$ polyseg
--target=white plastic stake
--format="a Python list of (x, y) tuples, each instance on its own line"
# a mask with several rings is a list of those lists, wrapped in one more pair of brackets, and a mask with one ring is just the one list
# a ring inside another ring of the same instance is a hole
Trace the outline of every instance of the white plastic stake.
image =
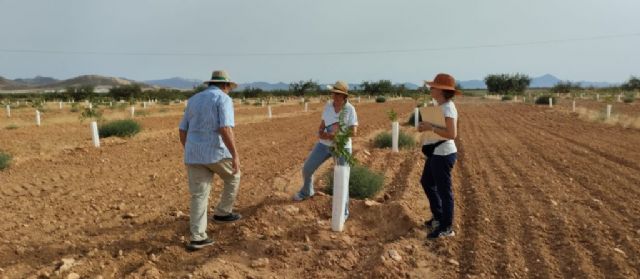
[(272, 111), (271, 106), (268, 106), (268, 118), (272, 118)]
[(109, 106), (112, 107), (113, 105), (111, 101), (110, 100)]
[(61, 102), (59, 102), (59, 109), (62, 109), (63, 107), (63, 103)]
[(414, 127), (417, 128), (419, 123), (419, 108), (415, 108), (414, 111)]
[(332, 207), (332, 213), (331, 226), (333, 231), (341, 232), (344, 228), (346, 206), (348, 201), (349, 195), (349, 184), (350, 166), (344, 166), (336, 165), (334, 168), (334, 173)]
[(41, 118), (40, 113), (37, 109), (36, 112), (36, 125), (39, 126), (41, 125)]
[(514, 102), (517, 102), (518, 100), (518, 96), (516, 96), (518, 95), (514, 96)]
[(392, 123), (392, 152), (399, 152), (398, 144), (399, 138), (399, 122), (395, 121), (393, 122)]
[(131, 118), (134, 118), (135, 116), (135, 107), (133, 106), (132, 105), (130, 110), (131, 114)]
[(146, 108), (147, 106), (147, 102), (143, 102), (143, 108)]
[(572, 105), (572, 112), (575, 112), (576, 110), (576, 102), (577, 101), (573, 100)]
[(550, 97), (548, 98), (549, 106), (549, 107), (553, 107), (553, 99), (554, 98)]
[(606, 119), (609, 119), (611, 117), (612, 105), (610, 104), (609, 103), (606, 107)]
[(596, 100), (599, 101), (600, 97), (599, 99), (599, 94), (596, 94)]
[(526, 103), (526, 97), (523, 97), (523, 103)]
[(621, 102), (621, 95), (618, 95), (617, 98), (617, 102)]
[(308, 104), (306, 101), (304, 104), (304, 111), (307, 112), (308, 110)]
[(100, 141), (99, 136), (97, 123), (96, 121), (92, 121), (90, 125), (92, 133), (92, 136), (94, 147), (98, 148), (99, 146), (100, 148)]
[(11, 117), (11, 109), (10, 105), (6, 105), (6, 109), (7, 117)]
[(361, 98), (359, 95), (357, 98), (357, 102), (360, 103), (361, 102)]

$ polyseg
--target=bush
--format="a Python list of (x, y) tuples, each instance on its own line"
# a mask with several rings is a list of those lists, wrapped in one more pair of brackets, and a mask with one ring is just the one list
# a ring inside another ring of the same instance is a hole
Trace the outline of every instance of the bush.
[(81, 120), (82, 121), (88, 118), (92, 118), (98, 120), (100, 120), (102, 117), (102, 111), (100, 111), (94, 108), (85, 108), (81, 114), (80, 118)]
[(140, 124), (133, 120), (128, 119), (126, 120), (120, 120), (114, 121), (104, 124), (99, 127), (99, 134), (101, 138), (112, 137), (110, 136), (125, 137), (130, 137), (140, 132), (141, 128)]
[(628, 93), (624, 95), (623, 102), (625, 103), (631, 103), (635, 101), (635, 93)]
[(0, 170), (3, 170), (9, 166), (11, 162), (12, 158), (12, 156), (4, 152), (0, 151)]
[(79, 111), (78, 104), (76, 103), (72, 103), (71, 106), (70, 112), (77, 112)]
[[(349, 187), (349, 196), (352, 198), (363, 199), (372, 197), (382, 189), (384, 185), (384, 175), (371, 171), (366, 166), (356, 165), (350, 168)], [(332, 196), (333, 190), (333, 171), (329, 171), (326, 176), (327, 186), (324, 191)]]
[(501, 99), (503, 101), (511, 101), (513, 100), (513, 96), (509, 95), (503, 95)]
[(557, 104), (556, 98), (551, 96), (546, 95), (544, 96), (540, 96), (536, 98), (535, 103), (535, 104), (544, 105), (548, 105), (549, 103), (549, 98), (551, 98), (554, 105)]
[(17, 127), (20, 127), (15, 124), (11, 124), (5, 127), (5, 129), (9, 130), (13, 130), (19, 128)]
[(386, 97), (382, 96), (378, 96), (378, 98), (377, 96), (375, 100), (376, 102), (377, 103), (382, 103), (386, 102)]
[[(374, 138), (374, 147), (379, 148), (392, 148), (392, 135), (388, 132), (383, 132), (379, 134)], [(402, 149), (403, 148), (410, 148), (415, 147), (416, 143), (413, 137), (404, 133), (404, 132), (400, 131), (398, 141), (398, 147)]]

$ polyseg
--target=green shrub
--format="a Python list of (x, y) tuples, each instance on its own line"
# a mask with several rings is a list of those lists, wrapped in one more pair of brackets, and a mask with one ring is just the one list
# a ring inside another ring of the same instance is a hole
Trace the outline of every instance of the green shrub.
[[(361, 165), (356, 165), (350, 168), (349, 187), (349, 196), (352, 198), (363, 199), (372, 197), (382, 189), (384, 185), (384, 177), (383, 175), (372, 171), (366, 167)], [(326, 176), (327, 186), (325, 190), (326, 193), (332, 195), (333, 191), (333, 171), (329, 171)]]
[(99, 127), (99, 134), (101, 138), (112, 137), (110, 136), (125, 137), (130, 137), (140, 132), (141, 128), (140, 123), (130, 119), (125, 120), (120, 120), (114, 121), (104, 124)]
[(8, 167), (11, 163), (12, 157), (11, 155), (4, 152), (0, 151), (0, 170), (3, 170)]
[[(379, 134), (374, 138), (374, 147), (379, 148), (392, 148), (392, 135), (388, 132), (383, 132)], [(403, 148), (413, 148), (416, 144), (415, 139), (409, 135), (405, 134), (404, 132), (400, 131), (398, 141), (398, 147), (402, 149)]]
[(100, 111), (94, 108), (85, 108), (82, 112), (80, 117), (81, 121), (86, 120), (84, 119), (92, 118), (98, 120), (100, 120), (102, 117), (102, 111)]
[(549, 103), (549, 98), (551, 98), (554, 105), (557, 104), (556, 98), (551, 96), (545, 95), (544, 96), (540, 96), (536, 98), (535, 103), (535, 104), (544, 105), (548, 105)]
[(20, 127), (15, 124), (11, 124), (5, 127), (5, 129), (9, 130), (13, 130), (19, 128), (17, 127)]
[(382, 96), (378, 96), (378, 98), (377, 96), (375, 100), (376, 102), (377, 103), (382, 103), (386, 102), (386, 97)]
[(628, 93), (624, 95), (623, 102), (625, 103), (631, 103), (635, 101), (635, 93)]
[(513, 100), (513, 96), (511, 95), (503, 95), (501, 99), (503, 101), (511, 101)]
[(78, 104), (76, 103), (72, 103), (71, 105), (70, 112), (77, 112), (79, 111)]

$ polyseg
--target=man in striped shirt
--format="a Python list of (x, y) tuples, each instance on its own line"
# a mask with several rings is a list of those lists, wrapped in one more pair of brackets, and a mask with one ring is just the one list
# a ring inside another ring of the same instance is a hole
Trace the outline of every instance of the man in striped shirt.
[(218, 174), (224, 182), (224, 188), (220, 200), (214, 212), (213, 221), (223, 223), (238, 221), (242, 215), (232, 212), (240, 180), (240, 164), (233, 133), (234, 119), (233, 101), (228, 93), (238, 86), (232, 82), (225, 71), (214, 71), (211, 79), (204, 83), (210, 85), (203, 91), (198, 93), (190, 98), (179, 128), (180, 140), (184, 148), (184, 159), (187, 169), (191, 197), (190, 208), (190, 242), (187, 247), (190, 250), (197, 250), (213, 244), (213, 240), (208, 237), (206, 232), (208, 199), (214, 174)]

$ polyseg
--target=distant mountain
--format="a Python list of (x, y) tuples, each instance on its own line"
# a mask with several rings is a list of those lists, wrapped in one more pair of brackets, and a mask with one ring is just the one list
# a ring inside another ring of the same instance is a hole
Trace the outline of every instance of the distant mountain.
[(198, 85), (202, 84), (203, 80), (192, 79), (188, 79), (177, 77), (167, 79), (153, 80), (144, 81), (144, 83), (157, 86), (178, 89), (191, 89)]
[(237, 89), (235, 90), (240, 90), (240, 91), (250, 87), (253, 88), (258, 88), (266, 91), (279, 90), (288, 90), (289, 88), (289, 84), (287, 83), (280, 82), (272, 84), (273, 83), (263, 82), (250, 82), (252, 83), (247, 83), (239, 84)]
[(538, 77), (532, 78), (531, 82), (529, 87), (534, 88), (547, 88), (552, 87), (563, 80), (561, 80), (554, 76), (549, 74), (545, 74), (545, 75)]
[(15, 79), (13, 81), (19, 84), (27, 86), (43, 86), (55, 83), (60, 81), (56, 79), (49, 77), (36, 76), (35, 78)]
[[(546, 74), (539, 77), (534, 77), (531, 81), (530, 88), (549, 88), (555, 86), (559, 82), (564, 81), (550, 74)], [(483, 80), (469, 80), (467, 81), (459, 81), (459, 83), (463, 89), (486, 89), (486, 86)], [(578, 81), (581, 87), (588, 87), (592, 86), (597, 88), (600, 87), (607, 87), (619, 85), (619, 83), (600, 82), (582, 81)]]

